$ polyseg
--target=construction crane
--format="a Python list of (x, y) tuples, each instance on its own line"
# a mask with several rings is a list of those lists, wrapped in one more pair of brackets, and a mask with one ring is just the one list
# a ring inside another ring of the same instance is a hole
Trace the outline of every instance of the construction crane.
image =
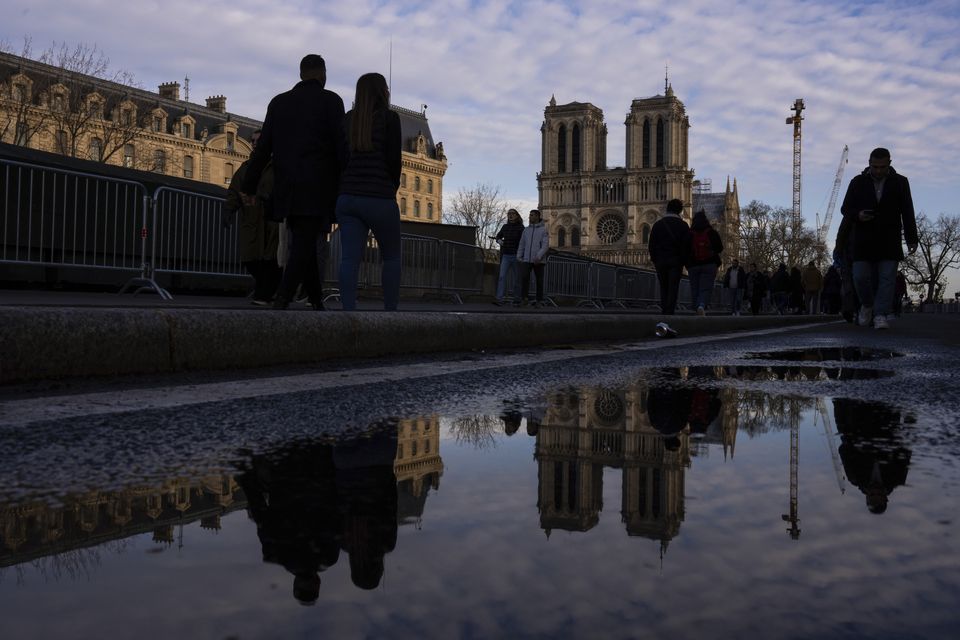
[(782, 514), (782, 520), (790, 523), (790, 528), (786, 530), (793, 540), (798, 540), (800, 534), (798, 508), (798, 475), (799, 411), (792, 411), (790, 418), (790, 493), (789, 514)]
[(816, 413), (814, 413), (814, 425), (817, 426), (819, 414), (823, 428), (823, 433), (826, 439), (826, 445), (831, 458), (839, 490), (841, 494), (845, 494), (845, 477), (842, 468), (842, 464), (839, 457), (835, 431), (824, 401), (821, 397), (816, 399)]
[(802, 224), (801, 209), (801, 125), (803, 118), (801, 113), (804, 109), (804, 102), (802, 98), (797, 98), (793, 106), (794, 115), (786, 118), (786, 124), (792, 124), (794, 129), (793, 134), (793, 218), (794, 228), (799, 230)]
[(840, 188), (842, 179), (848, 159), (849, 149), (845, 144), (841, 157), (840, 163), (837, 170), (831, 193), (822, 224), (820, 222), (818, 213), (817, 220), (817, 236), (820, 244), (825, 245), (826, 241), (832, 221), (832, 218)]

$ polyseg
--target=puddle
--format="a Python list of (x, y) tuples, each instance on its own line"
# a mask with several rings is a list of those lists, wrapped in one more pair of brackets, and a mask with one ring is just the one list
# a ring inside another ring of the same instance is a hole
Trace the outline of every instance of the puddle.
[[(865, 371), (814, 367), (694, 367), (658, 369), (624, 387), (568, 386), (538, 398), (506, 398), (477, 413), (386, 418), (347, 438), (293, 437), (256, 454), (240, 452), (219, 471), (184, 472), (118, 487), (95, 481), (110, 470), (74, 468), (70, 456), (58, 459), (76, 479), (59, 505), (33, 497), (45, 479), (27, 469), (2, 471), (2, 480), (21, 485), (22, 498), (0, 507), (0, 610), (10, 637), (167, 635), (188, 637), (395, 636), (626, 637), (643, 624), (650, 634), (697, 638), (705, 627), (721, 637), (806, 637), (838, 635), (947, 637), (958, 621), (960, 548), (943, 523), (958, 503), (956, 460), (936, 464), (915, 454), (915, 418), (894, 406), (858, 400), (786, 397), (721, 383), (745, 375), (769, 379), (821, 379)], [(875, 597), (877, 585), (897, 584), (896, 599)], [(74, 606), (70, 616), (48, 615)]]
[(855, 362), (880, 360), (900, 357), (904, 354), (889, 350), (849, 346), (851, 347), (832, 347), (795, 349), (761, 353), (751, 353), (744, 357), (748, 359), (758, 359), (788, 361), (822, 362), (827, 361)]
[(660, 369), (655, 370), (660, 378), (666, 380), (715, 380), (786, 381), (867, 380), (893, 377), (894, 371), (866, 368), (839, 367), (770, 365), (771, 366), (746, 365), (744, 366), (702, 366)]

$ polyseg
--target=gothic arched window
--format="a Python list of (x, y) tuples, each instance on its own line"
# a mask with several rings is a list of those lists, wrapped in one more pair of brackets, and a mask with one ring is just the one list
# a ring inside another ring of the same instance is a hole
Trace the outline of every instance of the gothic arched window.
[(664, 123), (662, 118), (658, 118), (657, 124), (656, 157), (656, 166), (660, 167), (664, 166)]
[(566, 137), (567, 131), (565, 125), (561, 124), (558, 130), (557, 150), (558, 172), (566, 172), (566, 164), (565, 160), (566, 156)]
[(580, 247), (580, 232), (579, 228), (575, 227), (571, 229), (571, 247)]
[(642, 242), (643, 244), (647, 244), (649, 241), (650, 229), (649, 225), (643, 225), (641, 230)]
[(557, 246), (560, 248), (565, 247), (566, 241), (566, 233), (565, 229), (561, 227), (557, 231)]
[(642, 154), (641, 167), (645, 168), (651, 166), (650, 157), (650, 122), (648, 118), (645, 118), (643, 123), (642, 134)]
[(571, 171), (577, 172), (581, 170), (581, 130), (579, 124), (575, 123), (572, 129), (572, 156)]

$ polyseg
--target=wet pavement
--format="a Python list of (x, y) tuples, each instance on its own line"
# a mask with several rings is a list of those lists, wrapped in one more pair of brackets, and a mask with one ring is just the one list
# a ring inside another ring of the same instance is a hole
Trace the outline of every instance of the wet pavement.
[(610, 637), (949, 638), (960, 625), (960, 547), (955, 530), (960, 500), (960, 392), (956, 384), (956, 328), (908, 330), (906, 317), (899, 331), (875, 332), (839, 324), (798, 331), (769, 331), (746, 335), (464, 353), (225, 376), (157, 379), (24, 390), (0, 398), (0, 608), (4, 638), (70, 637)]

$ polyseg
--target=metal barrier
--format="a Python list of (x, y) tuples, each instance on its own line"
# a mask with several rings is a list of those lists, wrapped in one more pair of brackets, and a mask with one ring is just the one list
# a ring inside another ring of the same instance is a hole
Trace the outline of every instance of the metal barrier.
[(145, 187), (139, 183), (79, 172), (0, 159), (0, 186), (2, 218), (0, 262), (52, 266), (71, 266), (95, 269), (143, 270), (145, 259), (143, 239), (147, 228)]

